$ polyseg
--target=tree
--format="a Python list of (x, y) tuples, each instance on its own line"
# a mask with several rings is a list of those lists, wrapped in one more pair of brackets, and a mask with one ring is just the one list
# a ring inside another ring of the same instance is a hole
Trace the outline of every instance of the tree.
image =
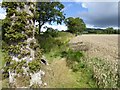
[(64, 5), (59, 2), (37, 2), (36, 9), (36, 19), (39, 23), (39, 35), (41, 30), (42, 25), (43, 25), (48, 22), (49, 23), (51, 24), (53, 22), (57, 22), (57, 24), (61, 24), (62, 22), (65, 18), (65, 16), (63, 14), (62, 10), (64, 7)]
[(70, 17), (66, 19), (65, 22), (66, 26), (68, 27), (68, 31), (72, 33), (76, 33), (74, 34), (80, 33), (86, 29), (86, 26), (82, 19), (78, 18), (76, 18)]
[(105, 32), (108, 34), (113, 34), (115, 30), (114, 31), (113, 27), (109, 27), (105, 29)]

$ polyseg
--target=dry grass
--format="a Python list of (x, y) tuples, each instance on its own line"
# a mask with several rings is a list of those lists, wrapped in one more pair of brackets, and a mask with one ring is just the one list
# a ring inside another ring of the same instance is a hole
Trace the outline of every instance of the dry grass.
[(46, 73), (45, 77), (43, 78), (44, 82), (46, 82), (48, 84), (46, 88), (57, 88), (55, 87), (59, 88), (68, 87), (70, 88), (70, 86), (74, 86), (72, 85), (76, 83), (76, 82), (74, 78), (72, 77), (71, 72), (67, 66), (66, 67), (66, 63), (65, 59), (60, 59), (62, 60), (54, 60), (54, 62), (53, 62), (48, 66), (44, 68), (44, 69)]
[(27, 87), (30, 83), (29, 84), (30, 77), (28, 76), (22, 75), (24, 76), (16, 77), (16, 84), (15, 82), (16, 85), (14, 86), (19, 87)]

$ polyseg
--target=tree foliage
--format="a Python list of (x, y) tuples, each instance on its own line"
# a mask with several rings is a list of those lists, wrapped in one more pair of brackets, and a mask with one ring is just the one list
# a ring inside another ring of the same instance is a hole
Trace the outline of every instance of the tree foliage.
[(39, 23), (39, 29), (40, 27), (39, 32), (40, 34), (40, 30), (42, 26), (43, 25), (48, 22), (49, 23), (51, 24), (53, 22), (57, 22), (57, 24), (61, 24), (62, 22), (65, 18), (65, 16), (63, 14), (62, 10), (64, 7), (64, 5), (59, 2), (37, 2), (36, 9), (36, 19)]
[(85, 24), (81, 18), (76, 18), (70, 17), (66, 19), (65, 22), (66, 26), (68, 27), (68, 31), (72, 33), (80, 33), (86, 29), (86, 25)]
[(112, 28), (114, 27), (110, 27), (106, 28), (104, 32), (108, 34), (112, 34), (116, 31)]

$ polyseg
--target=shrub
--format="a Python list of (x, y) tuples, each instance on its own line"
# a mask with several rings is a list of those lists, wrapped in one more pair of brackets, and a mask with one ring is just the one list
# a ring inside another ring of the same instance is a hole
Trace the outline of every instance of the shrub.
[(75, 72), (79, 70), (80, 68), (78, 64), (74, 64), (72, 67), (73, 72)]
[(66, 57), (67, 58), (66, 62), (67, 60), (67, 65), (72, 69), (74, 70), (72, 71), (78, 71), (80, 67), (81, 68), (84, 68), (84, 64), (80, 62), (83, 62), (81, 61), (84, 56), (84, 54), (82, 52), (78, 51), (74, 51), (69, 49), (66, 53), (66, 51), (64, 51), (61, 53), (61, 57)]
[(39, 40), (40, 46), (43, 50), (44, 48), (44, 52), (47, 53), (54, 49), (54, 48), (59, 47), (64, 44), (61, 42), (61, 41), (54, 38), (50, 35), (44, 34), (43, 36), (39, 37)]
[(78, 51), (74, 51), (69, 49), (67, 52), (65, 51), (62, 52), (62, 58), (63, 56), (70, 60), (78, 62), (80, 62), (80, 60), (84, 55), (82, 52)]
[(47, 31), (44, 33), (50, 35), (48, 36), (57, 37), (58, 35), (58, 31), (51, 28), (47, 28)]

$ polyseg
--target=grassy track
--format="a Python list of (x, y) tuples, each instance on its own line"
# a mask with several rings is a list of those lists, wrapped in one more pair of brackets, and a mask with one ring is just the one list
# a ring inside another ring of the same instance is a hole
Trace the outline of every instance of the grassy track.
[[(72, 34), (64, 32), (60, 32), (58, 35), (58, 37), (51, 38), (51, 41), (50, 38), (44, 38), (44, 41), (43, 38), (39, 39), (41, 43), (40, 43), (42, 48), (46, 49), (47, 50), (51, 48), (51, 50), (45, 52), (44, 54), (46, 57), (50, 65), (46, 67), (46, 66), (44, 67), (43, 65), (43, 69), (46, 71), (46, 75), (43, 80), (48, 84), (47, 87), (50, 88), (63, 88), (61, 87), (68, 88), (85, 88), (83, 87), (89, 88), (93, 88), (97, 87), (95, 83), (95, 82), (91, 76), (93, 74), (87, 69), (89, 68), (80, 68), (77, 72), (73, 72), (71, 68), (70, 70), (70, 66), (69, 68), (66, 61), (66, 58), (62, 58), (61, 56), (61, 52), (64, 51), (66, 51), (70, 48), (67, 45), (71, 38), (72, 39), (74, 36)], [(54, 43), (54, 47), (52, 47), (52, 49), (50, 44), (52, 44), (54, 40), (58, 40), (56, 41), (63, 43), (59, 45), (61, 46), (58, 46), (59, 43)], [(46, 47), (45, 45), (46, 43)]]

